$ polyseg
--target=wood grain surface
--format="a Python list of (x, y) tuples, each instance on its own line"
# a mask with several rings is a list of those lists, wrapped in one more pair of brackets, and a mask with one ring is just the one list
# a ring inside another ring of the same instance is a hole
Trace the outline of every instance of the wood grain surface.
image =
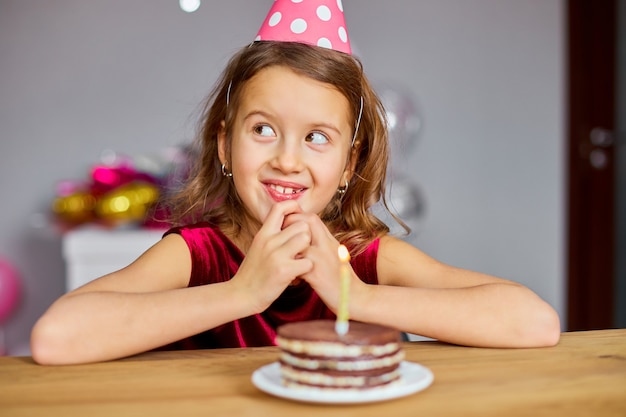
[(349, 405), (308, 404), (277, 398), (261, 392), (251, 383), (251, 375), (256, 369), (277, 359), (278, 351), (275, 347), (164, 352), (153, 352), (111, 362), (68, 366), (39, 366), (28, 357), (0, 357), (0, 416), (201, 416), (360, 416), (505, 416), (626, 416), (626, 329), (564, 333), (559, 344), (550, 348), (526, 349), (492, 349), (461, 347), (435, 342), (408, 342), (403, 345), (407, 360), (430, 368), (435, 377), (433, 384), (425, 390), (409, 396), (377, 403)]

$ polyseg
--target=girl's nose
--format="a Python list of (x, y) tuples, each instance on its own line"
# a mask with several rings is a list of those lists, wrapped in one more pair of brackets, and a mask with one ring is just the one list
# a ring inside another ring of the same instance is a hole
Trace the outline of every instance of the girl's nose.
[(283, 139), (276, 150), (276, 154), (272, 161), (272, 167), (285, 173), (294, 172), (300, 172), (303, 168), (303, 150), (301, 146), (301, 141), (297, 140), (287, 140)]

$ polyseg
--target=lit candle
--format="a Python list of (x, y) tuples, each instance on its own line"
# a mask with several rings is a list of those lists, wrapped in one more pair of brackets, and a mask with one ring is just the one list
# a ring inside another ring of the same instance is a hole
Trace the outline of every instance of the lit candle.
[(340, 268), (340, 297), (335, 328), (336, 333), (342, 336), (348, 332), (349, 328), (349, 307), (348, 309), (349, 299), (350, 271), (350, 254), (345, 245), (340, 245), (338, 249), (338, 255), (341, 263)]

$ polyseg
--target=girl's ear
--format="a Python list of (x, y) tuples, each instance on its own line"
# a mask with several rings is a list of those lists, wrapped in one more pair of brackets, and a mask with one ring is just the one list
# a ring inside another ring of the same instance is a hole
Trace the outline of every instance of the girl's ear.
[(358, 158), (358, 154), (357, 151), (356, 146), (353, 146), (350, 151), (350, 157), (347, 165), (345, 170), (344, 171), (343, 178), (349, 183), (351, 179), (354, 174), (355, 171)]
[(226, 129), (224, 120), (221, 120), (220, 127), (217, 135), (218, 147), (218, 156), (222, 164), (227, 164), (227, 154), (226, 150), (227, 146)]

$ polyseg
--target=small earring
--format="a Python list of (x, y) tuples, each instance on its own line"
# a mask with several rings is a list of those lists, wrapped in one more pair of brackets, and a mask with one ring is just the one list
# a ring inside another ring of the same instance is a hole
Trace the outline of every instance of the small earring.
[(346, 179), (345, 184), (345, 186), (343, 187), (339, 187), (337, 191), (339, 194), (343, 196), (347, 191), (348, 189), (349, 183)]
[(224, 177), (231, 177), (233, 176), (232, 172), (227, 172), (224, 162), (221, 166), (221, 170)]

